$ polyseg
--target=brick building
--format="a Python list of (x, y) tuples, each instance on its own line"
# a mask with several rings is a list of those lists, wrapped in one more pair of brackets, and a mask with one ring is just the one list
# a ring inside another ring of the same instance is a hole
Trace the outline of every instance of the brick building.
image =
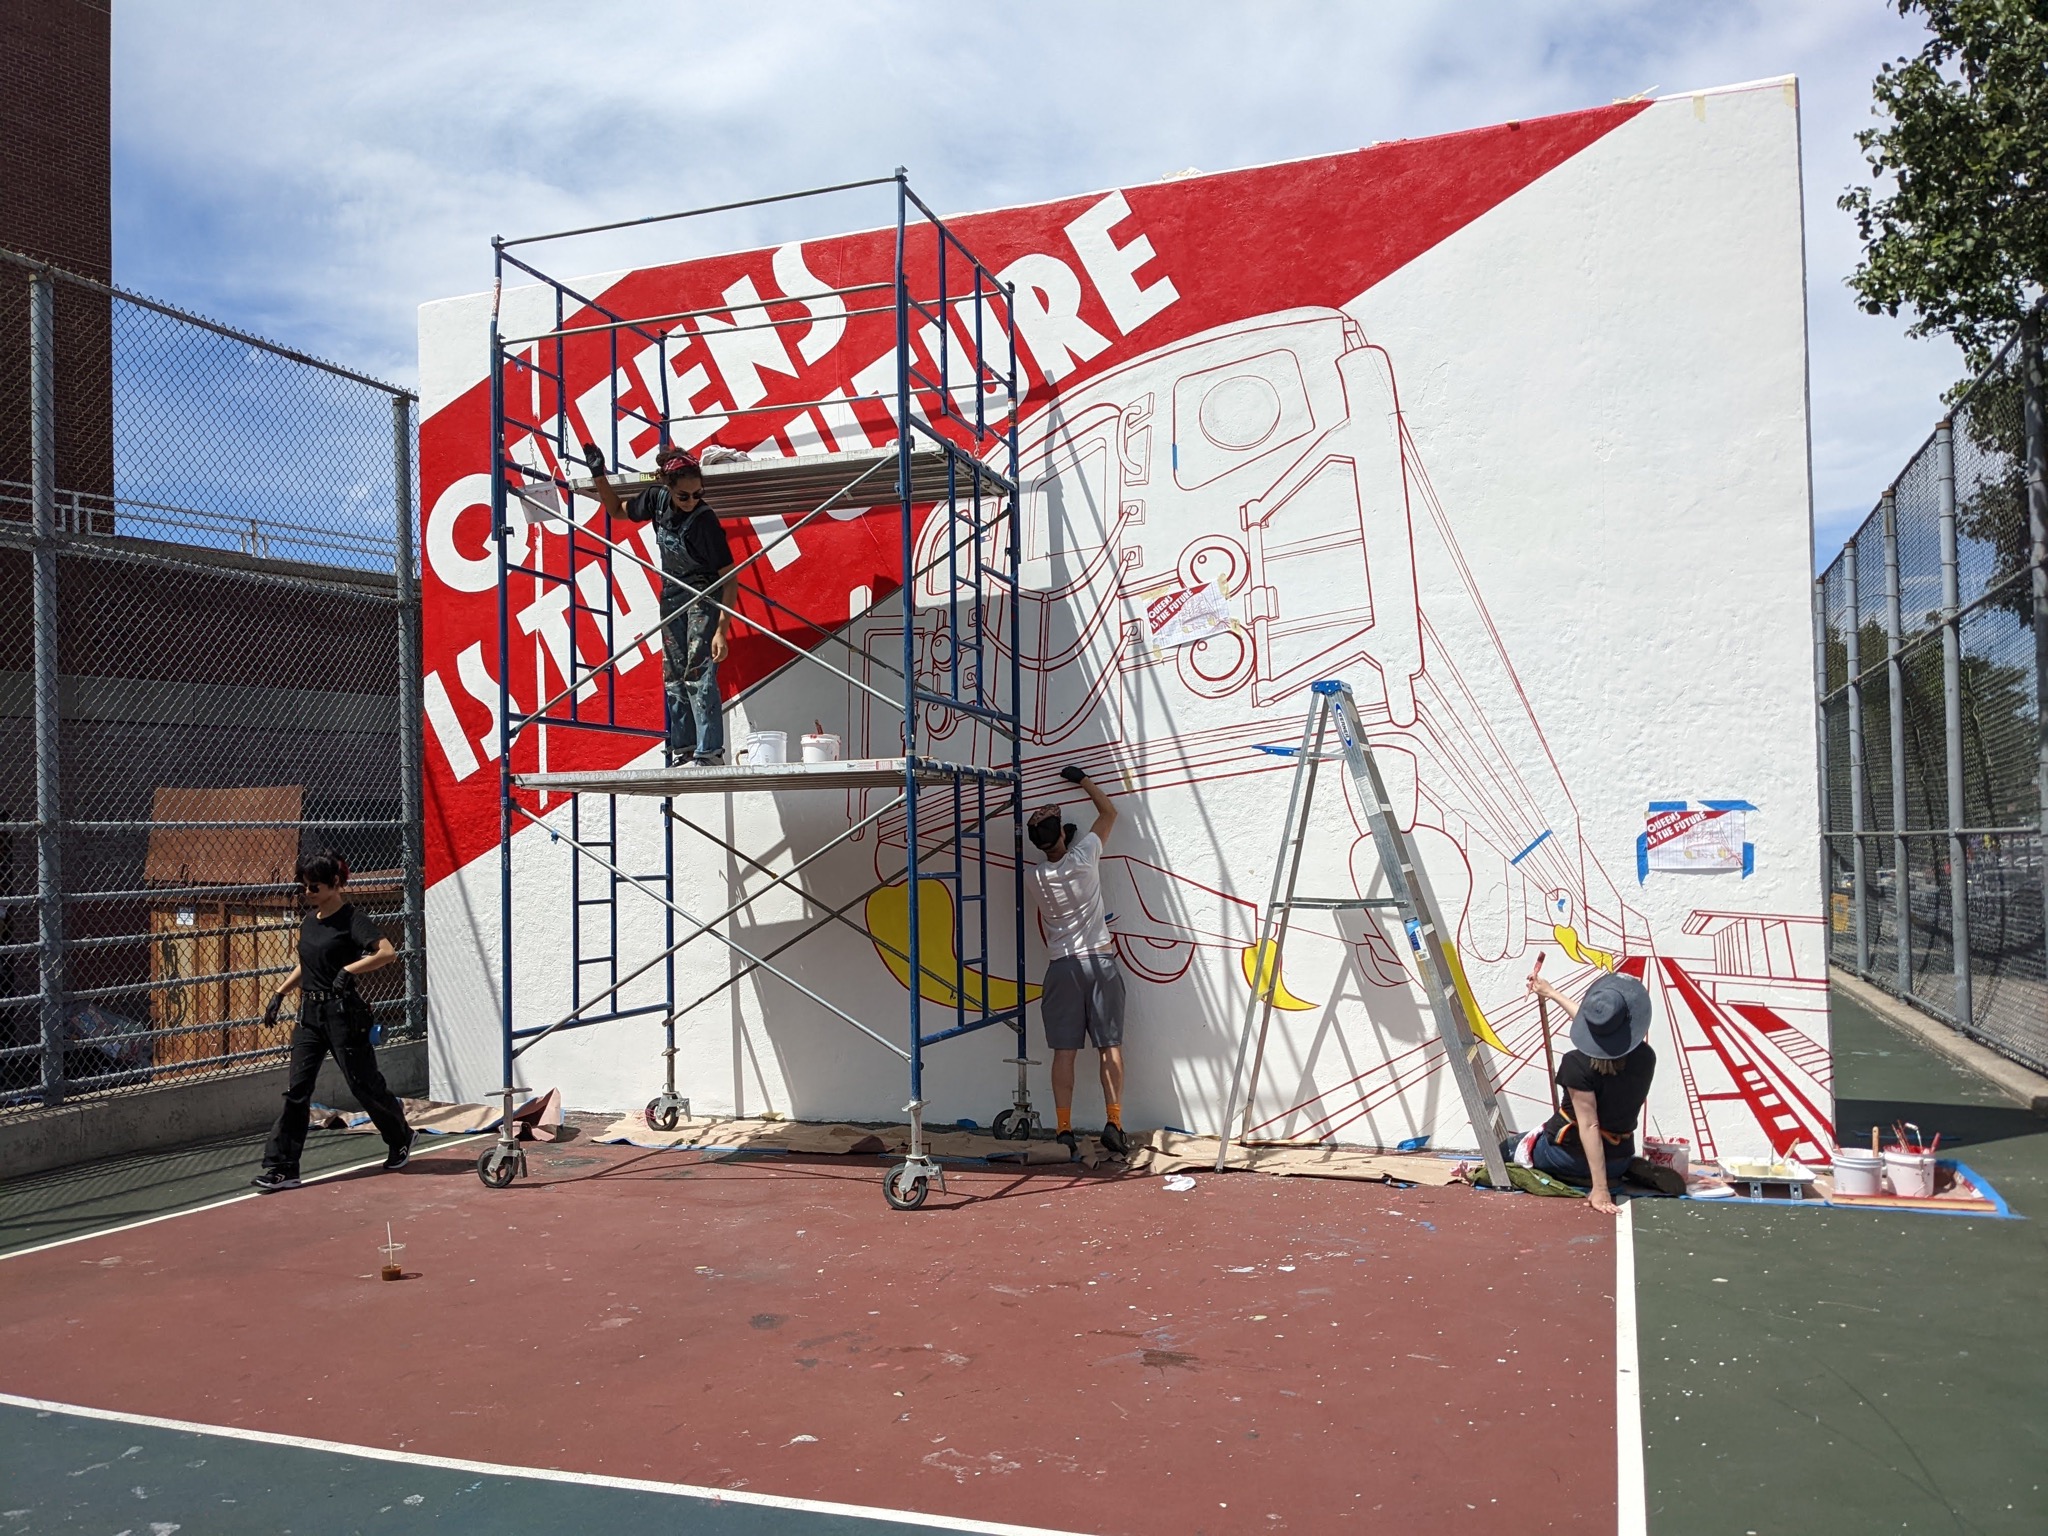
[[(0, 246), (102, 282), (112, 281), (110, 74), (110, 0), (0, 0), (0, 178)], [(87, 291), (66, 287), (58, 292), (57, 412), (64, 426), (57, 443), (58, 484), (89, 496), (113, 492), (112, 363), (109, 302)], [(25, 490), (30, 478), (25, 274), (10, 269), (0, 275), (0, 516), (26, 518)], [(111, 531), (101, 513), (93, 531)]]

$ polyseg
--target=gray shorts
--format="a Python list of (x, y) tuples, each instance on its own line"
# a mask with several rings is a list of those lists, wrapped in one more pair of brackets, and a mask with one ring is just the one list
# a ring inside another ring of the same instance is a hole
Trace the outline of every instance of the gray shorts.
[(1121, 1046), (1126, 985), (1115, 956), (1103, 952), (1053, 958), (1047, 966), (1041, 999), (1041, 1011), (1048, 1048), (1056, 1051), (1081, 1049), (1091, 1044), (1098, 1049)]

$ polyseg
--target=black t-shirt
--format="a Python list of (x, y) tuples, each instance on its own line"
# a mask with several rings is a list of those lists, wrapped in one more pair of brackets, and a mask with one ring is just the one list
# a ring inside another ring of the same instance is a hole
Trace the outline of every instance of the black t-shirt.
[(689, 509), (678, 509), (669, 498), (667, 486), (658, 483), (641, 491), (626, 506), (625, 515), (629, 520), (653, 523), (667, 576), (700, 588), (733, 563), (732, 552), (714, 511), (702, 499)]
[(355, 977), (341, 978), (342, 968), (377, 948), (383, 936), (368, 917), (348, 902), (325, 918), (309, 912), (302, 925), (298, 951), (304, 988), (329, 991), (354, 984)]
[(1609, 1075), (1595, 1070), (1593, 1059), (1576, 1049), (1567, 1051), (1559, 1064), (1555, 1079), (1565, 1111), (1553, 1116), (1545, 1131), (1554, 1138), (1567, 1122), (1572, 1089), (1593, 1093), (1602, 1131), (1632, 1137), (1643, 1105), (1649, 1093), (1656, 1065), (1656, 1056), (1646, 1041), (1621, 1060), (1619, 1072)]

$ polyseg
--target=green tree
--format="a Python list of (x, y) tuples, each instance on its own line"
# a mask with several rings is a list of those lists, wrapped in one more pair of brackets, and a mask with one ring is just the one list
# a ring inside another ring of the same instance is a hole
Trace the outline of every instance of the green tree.
[(1962, 347), (1974, 373), (1988, 364), (2028, 307), (2039, 303), (2048, 284), (2048, 0), (1894, 0), (1901, 15), (1924, 15), (1931, 35), (1916, 55), (1883, 66), (1874, 83), (1876, 126), (1856, 135), (1877, 185), (1848, 189), (1838, 203), (1856, 219), (1865, 257), (1848, 281), (1866, 311), (1896, 316), (1903, 308), (1913, 312), (1909, 335), (1948, 334)]

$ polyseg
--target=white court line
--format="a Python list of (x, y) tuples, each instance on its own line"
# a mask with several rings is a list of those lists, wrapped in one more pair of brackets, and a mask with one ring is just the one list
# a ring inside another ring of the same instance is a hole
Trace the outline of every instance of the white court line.
[[(0, 1262), (76, 1243), (113, 1235), (254, 1199), (271, 1198), (290, 1191), (272, 1193), (251, 1189), (240, 1193), (200, 1204), (109, 1227), (94, 1229), (26, 1248), (0, 1253)], [(301, 1185), (319, 1182), (380, 1165), (385, 1154), (379, 1154), (359, 1163), (349, 1164), (302, 1178)], [(466, 1133), (448, 1138), (448, 1146), (473, 1140), (476, 1136), (494, 1133)], [(423, 1151), (415, 1150), (415, 1157), (443, 1150), (440, 1145)]]
[(429, 1468), (698, 1499), (713, 1503), (726, 1503), (878, 1521), (882, 1520), (971, 1536), (1084, 1536), (1036, 1525), (1026, 1526), (710, 1487), (550, 1469), (540, 1469), (453, 1458), (72, 1405), (0, 1392), (0, 1404), (44, 1413), (68, 1415), (127, 1425), (206, 1435)]
[(1633, 1229), (1634, 1200), (1625, 1201), (1616, 1225), (1616, 1399), (1618, 1536), (1647, 1536), (1646, 1491), (1642, 1428)]

